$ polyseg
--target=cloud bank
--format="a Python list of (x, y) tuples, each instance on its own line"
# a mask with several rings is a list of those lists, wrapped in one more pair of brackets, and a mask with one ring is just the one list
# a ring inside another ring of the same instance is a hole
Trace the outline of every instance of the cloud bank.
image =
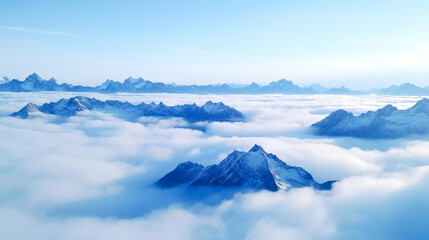
[[(429, 177), (429, 141), (425, 139), (401, 139), (394, 142), (362, 141), (341, 138), (333, 139), (311, 136), (306, 127), (340, 107), (356, 113), (375, 109), (390, 103), (402, 108), (410, 107), (417, 99), (412, 97), (350, 96), (287, 96), (267, 95), (255, 96), (207, 95), (201, 96), (166, 94), (142, 94), (90, 95), (103, 100), (112, 99), (140, 102), (162, 101), (167, 104), (202, 103), (208, 100), (221, 101), (241, 111), (248, 117), (246, 123), (210, 123), (207, 132), (181, 128), (181, 119), (161, 120), (148, 118), (134, 124), (109, 115), (95, 112), (84, 112), (63, 122), (56, 122), (51, 119), (22, 120), (6, 116), (29, 102), (40, 103), (59, 100), (74, 93), (29, 93), (22, 94), (0, 93), (0, 185), (0, 236), (5, 239), (197, 239), (404, 239), (423, 239), (428, 237), (425, 225), (429, 217), (427, 204), (429, 193), (425, 184)], [(182, 189), (158, 190), (151, 184), (182, 161), (193, 161), (206, 165), (220, 162), (233, 149), (246, 150), (254, 144), (259, 144), (289, 164), (304, 167), (319, 182), (331, 179), (339, 179), (331, 192), (320, 192), (307, 188), (283, 192), (268, 192), (240, 193), (212, 201), (206, 197), (203, 201), (198, 201), (199, 193), (190, 193)]]

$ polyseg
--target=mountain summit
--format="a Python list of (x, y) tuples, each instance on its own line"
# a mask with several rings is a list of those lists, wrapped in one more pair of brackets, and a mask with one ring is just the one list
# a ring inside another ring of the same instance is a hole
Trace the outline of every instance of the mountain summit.
[(250, 189), (264, 189), (272, 191), (285, 190), (302, 187), (312, 187), (319, 190), (330, 190), (334, 181), (330, 181), (323, 184), (319, 184), (313, 179), (312, 175), (302, 168), (289, 165), (282, 161), (275, 155), (267, 152), (259, 145), (254, 145), (248, 152), (234, 151), (218, 164), (212, 165), (205, 167), (199, 164), (190, 162), (185, 162), (178, 165), (174, 170), (167, 174), (154, 184), (160, 187), (167, 188), (183, 185), (190, 186), (236, 187)]

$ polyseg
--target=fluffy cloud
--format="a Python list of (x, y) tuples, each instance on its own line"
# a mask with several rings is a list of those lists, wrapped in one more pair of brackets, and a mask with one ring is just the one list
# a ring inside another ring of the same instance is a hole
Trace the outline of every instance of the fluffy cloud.
[(126, 219), (115, 219), (87, 218), (48, 219), (38, 216), (30, 215), (26, 212), (8, 209), (0, 209), (0, 222), (2, 225), (0, 232), (1, 236), (6, 239), (62, 239), (66, 240), (77, 239), (163, 239), (205, 239), (217, 233), (213, 230), (222, 228), (222, 222), (215, 218), (199, 216), (187, 211), (175, 208), (171, 208), (160, 212), (154, 212), (144, 218)]
[[(378, 239), (382, 236), (389, 239), (423, 239), (429, 235), (423, 225), (428, 219), (426, 203), (429, 199), (429, 193), (424, 183), (429, 179), (429, 167), (420, 167), (412, 170), (376, 177), (350, 177), (336, 184), (332, 192), (318, 192), (309, 188), (297, 189), (287, 192), (271, 192), (263, 191), (255, 193), (237, 194), (233, 199), (225, 200), (222, 204), (214, 206), (196, 205), (187, 209), (175, 207), (154, 211), (144, 216), (135, 218), (108, 218), (92, 217), (46, 218), (45, 216), (14, 209), (0, 208), (0, 234), (8, 239), (26, 239), (36, 236), (45, 239), (134, 239), (138, 238), (163, 239), (307, 239), (346, 239), (360, 237), (367, 239)], [(408, 205), (412, 201), (412, 206)]]

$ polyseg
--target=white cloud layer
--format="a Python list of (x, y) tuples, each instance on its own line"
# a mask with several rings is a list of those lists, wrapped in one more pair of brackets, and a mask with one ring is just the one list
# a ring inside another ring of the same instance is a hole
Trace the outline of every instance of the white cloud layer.
[[(95, 98), (126, 100), (130, 102), (163, 102), (170, 105), (197, 102), (201, 104), (208, 100), (221, 101), (242, 111), (248, 118), (245, 123), (210, 123), (206, 133), (195, 130), (180, 128), (184, 123), (179, 119), (164, 120), (146, 119), (132, 123), (102, 113), (84, 112), (65, 121), (49, 119), (17, 119), (6, 116), (30, 102), (38, 104), (72, 96), (73, 93), (0, 93), (0, 196), (0, 235), (2, 239), (277, 239), (422, 239), (429, 237), (425, 225), (429, 219), (429, 192), (425, 184), (429, 179), (429, 142), (427, 138), (386, 141), (356, 140), (344, 138), (333, 139), (313, 137), (307, 127), (339, 107), (357, 113), (378, 108), (390, 103), (401, 108), (409, 107), (419, 99), (414, 97), (370, 96), (340, 96), (226, 95), (124, 94), (110, 95), (94, 94)], [(262, 192), (237, 194), (233, 197), (212, 203), (186, 200), (180, 190), (157, 190), (151, 184), (182, 161), (194, 161), (205, 165), (219, 162), (234, 149), (247, 151), (253, 144), (259, 144), (289, 164), (304, 167), (319, 182), (338, 179), (332, 191), (321, 192), (306, 188), (283, 192)]]

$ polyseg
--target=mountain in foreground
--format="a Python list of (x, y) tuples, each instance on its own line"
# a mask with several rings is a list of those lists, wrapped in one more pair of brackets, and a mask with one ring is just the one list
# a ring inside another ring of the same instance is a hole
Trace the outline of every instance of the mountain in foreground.
[(211, 122), (214, 121), (240, 121), (244, 120), (244, 116), (241, 112), (222, 103), (223, 102), (215, 103), (208, 101), (202, 107), (195, 104), (190, 104), (171, 106), (165, 106), (162, 102), (158, 104), (152, 103), (149, 104), (143, 103), (136, 105), (130, 103), (113, 100), (102, 101), (92, 98), (78, 96), (67, 99), (62, 99), (56, 102), (46, 103), (40, 106), (30, 103), (17, 112), (11, 114), (11, 116), (23, 118), (32, 118), (40, 116), (44, 114), (48, 114), (66, 117), (74, 116), (79, 112), (87, 110), (108, 113), (130, 120), (135, 120), (142, 116), (159, 117), (177, 117), (182, 118), (192, 123), (196, 122), (205, 121)]
[(428, 134), (429, 132), (429, 100), (425, 98), (416, 103), (414, 106), (406, 110), (399, 110), (390, 104), (376, 111), (369, 111), (358, 116), (355, 116), (351, 113), (341, 109), (334, 112), (324, 119), (312, 125), (316, 129), (316, 133), (320, 135), (335, 136), (347, 136), (363, 138), (399, 138), (411, 135)]
[(262, 147), (258, 145), (254, 145), (249, 152), (234, 151), (218, 164), (212, 165), (205, 167), (199, 164), (190, 162), (185, 162), (180, 164), (172, 171), (155, 183), (158, 187), (167, 188), (183, 185), (191, 187), (200, 186), (227, 187), (233, 187), (258, 190), (263, 189), (272, 191), (285, 190), (293, 188), (308, 187), (312, 187), (319, 190), (330, 190), (335, 181), (331, 181), (321, 184), (317, 183), (309, 173), (302, 168), (288, 165), (282, 161), (275, 155), (270, 153), (266, 153)]

